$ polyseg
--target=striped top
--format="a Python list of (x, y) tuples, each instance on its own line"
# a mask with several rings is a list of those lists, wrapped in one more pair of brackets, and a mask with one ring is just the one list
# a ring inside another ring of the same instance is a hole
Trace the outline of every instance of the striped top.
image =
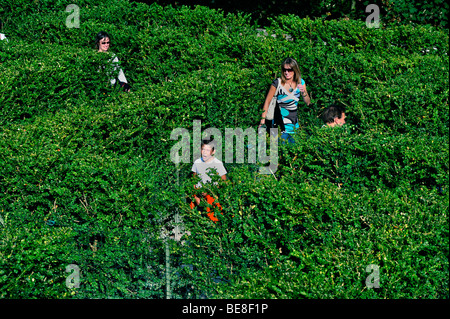
[[(299, 127), (297, 114), (298, 104), (302, 96), (299, 88), (297, 86), (291, 93), (281, 85), (279, 87), (278, 84), (281, 79), (277, 78), (271, 83), (277, 90), (275, 94), (277, 97), (277, 102), (280, 108), (281, 114), (285, 128), (285, 132), (290, 134), (294, 134), (294, 130)], [(301, 84), (305, 86), (305, 81), (301, 78)]]

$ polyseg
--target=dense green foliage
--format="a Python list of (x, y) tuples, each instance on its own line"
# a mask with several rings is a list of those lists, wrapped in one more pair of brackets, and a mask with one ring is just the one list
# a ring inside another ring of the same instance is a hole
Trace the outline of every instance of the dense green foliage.
[[(363, 21), (345, 20), (302, 19), (294, 15), (280, 15), (273, 19), (265, 37), (260, 35), (247, 14), (229, 14), (204, 7), (166, 7), (121, 1), (72, 1), (80, 6), (80, 28), (67, 28), (64, 1), (0, 1), (3, 30), (10, 42), (0, 41), (0, 237), (0, 298), (167, 298), (277, 298), (449, 298), (449, 271), (448, 168), (449, 162), (448, 61), (448, 31), (427, 25), (398, 25), (368, 29)], [(192, 132), (193, 120), (202, 120), (202, 128), (213, 127), (219, 129), (256, 127), (267, 89), (279, 71), (279, 63), (288, 55), (297, 58), (312, 98), (311, 107), (301, 106), (301, 126), (294, 146), (279, 146), (279, 167), (274, 175), (258, 175), (258, 164), (226, 164), (229, 181), (209, 190), (218, 196), (224, 209), (217, 224), (187, 206), (186, 196), (192, 194), (195, 181), (190, 178), (191, 163), (174, 164), (168, 155), (175, 142), (169, 138), (174, 128), (184, 128)], [(133, 88), (129, 94), (110, 87), (107, 75), (108, 56), (94, 52), (92, 39), (100, 29), (112, 34), (112, 49), (117, 55)], [(347, 106), (347, 125), (339, 129), (321, 129), (320, 112), (332, 102)], [(177, 214), (183, 219), (183, 226), (191, 233), (180, 241), (166, 240)], [(66, 266), (76, 263), (81, 271), (80, 288), (66, 288)], [(380, 289), (366, 287), (367, 265), (380, 266)]]
[[(440, 27), (448, 28), (448, 24), (449, 4), (444, 0), (368, 0), (279, 0), (275, 1), (271, 0), (246, 1), (232, 0), (161, 0), (157, 3), (167, 4), (168, 3), (181, 5), (184, 4), (192, 5), (194, 4), (207, 6), (211, 8), (219, 8), (231, 12), (246, 12), (256, 21), (261, 24), (265, 25), (273, 18), (283, 14), (293, 14), (302, 18), (313, 17), (320, 17), (326, 19), (335, 19), (350, 18), (356, 20), (366, 21), (372, 10), (366, 11), (368, 4), (377, 5), (379, 10), (381, 22), (386, 25), (409, 24), (417, 25), (428, 24)], [(136, 2), (150, 3), (155, 2), (150, 0), (136, 0)]]

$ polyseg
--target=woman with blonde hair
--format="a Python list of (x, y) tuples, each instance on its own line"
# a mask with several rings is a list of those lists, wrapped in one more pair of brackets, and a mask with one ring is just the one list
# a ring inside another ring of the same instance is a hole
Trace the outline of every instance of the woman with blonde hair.
[[(271, 85), (264, 104), (260, 126), (265, 124), (269, 130), (272, 127), (280, 127), (281, 131), (281, 138), (291, 143), (295, 142), (292, 136), (299, 126), (298, 121), (298, 104), (301, 98), (309, 106), (310, 102), (310, 98), (307, 91), (305, 82), (301, 77), (301, 73), (297, 61), (292, 58), (286, 58), (281, 65), (281, 77), (274, 80)], [(273, 98), (276, 98), (276, 106), (273, 117), (266, 118), (270, 112), (269, 107)]]

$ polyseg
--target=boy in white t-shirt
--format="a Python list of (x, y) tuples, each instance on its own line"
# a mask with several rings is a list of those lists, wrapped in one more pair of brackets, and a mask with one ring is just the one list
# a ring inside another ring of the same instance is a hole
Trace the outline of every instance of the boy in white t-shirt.
[[(202, 188), (203, 184), (210, 183), (212, 179), (209, 175), (213, 173), (214, 168), (222, 179), (222, 180), (226, 180), (226, 176), (227, 172), (222, 162), (214, 157), (215, 151), (215, 143), (203, 140), (201, 146), (201, 158), (195, 160), (192, 167), (192, 171), (194, 176), (199, 176), (202, 180), (194, 187), (198, 188)], [(215, 199), (207, 193), (202, 193), (203, 198), (208, 202), (208, 204), (212, 205), (214, 204), (221, 212), (222, 208), (219, 202), (214, 203)], [(215, 222), (219, 221), (214, 215), (214, 214), (209, 207), (206, 208), (208, 217)], [(200, 198), (194, 194), (195, 203), (191, 201), (190, 206), (192, 209), (200, 204)]]

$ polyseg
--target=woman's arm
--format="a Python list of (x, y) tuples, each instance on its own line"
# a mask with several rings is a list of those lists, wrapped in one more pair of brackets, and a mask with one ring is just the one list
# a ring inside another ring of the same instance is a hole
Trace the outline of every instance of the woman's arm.
[(272, 85), (271, 85), (268, 93), (266, 97), (266, 99), (264, 103), (263, 110), (261, 117), (261, 120), (259, 126), (263, 125), (265, 121), (265, 117), (266, 117), (269, 106), (270, 103), (276, 92), (276, 88)]
[(310, 98), (306, 88), (306, 84), (299, 84), (298, 86), (299, 88), (304, 101), (307, 105), (308, 107), (310, 104)]

